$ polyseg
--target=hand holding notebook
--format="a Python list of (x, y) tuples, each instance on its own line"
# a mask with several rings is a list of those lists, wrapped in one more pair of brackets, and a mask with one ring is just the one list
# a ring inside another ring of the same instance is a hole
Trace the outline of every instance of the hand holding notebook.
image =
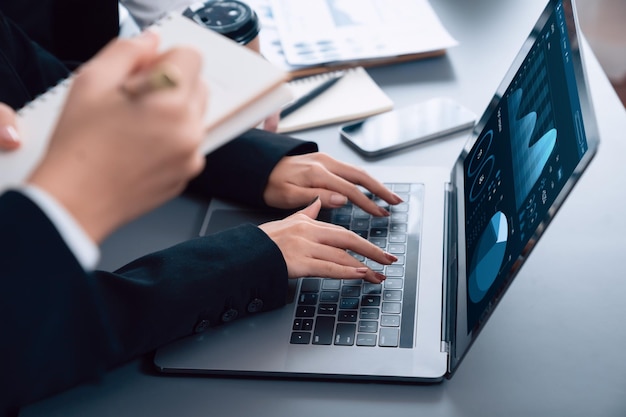
[[(98, 244), (113, 231), (138, 216), (177, 196), (190, 179), (198, 175), (205, 165), (204, 157), (198, 151), (204, 139), (204, 118), (208, 92), (200, 76), (202, 61), (199, 53), (190, 48), (173, 48), (162, 54), (157, 50), (158, 40), (156, 35), (148, 35), (137, 39), (113, 42), (103, 50), (73, 78), (72, 87), (66, 96), (64, 107), (51, 134), (42, 160), (28, 176), (27, 184), (45, 192), (70, 214), (94, 243)], [(164, 84), (163, 79), (171, 80)]]
[[(166, 50), (176, 46), (186, 45), (196, 48), (204, 58), (201, 76), (209, 88), (209, 101), (205, 115), (206, 137), (201, 147), (204, 153), (210, 152), (249, 128), (254, 126), (289, 100), (292, 95), (284, 83), (287, 76), (259, 55), (214, 32), (200, 26), (191, 20), (178, 14), (169, 14), (151, 29), (160, 34), (160, 49)], [(19, 183), (28, 175), (44, 154), (50, 135), (53, 130), (74, 77), (70, 77), (18, 111), (18, 125), (24, 146), (14, 152), (0, 154), (0, 189)], [(254, 68), (254, 73), (250, 74), (250, 68)]]

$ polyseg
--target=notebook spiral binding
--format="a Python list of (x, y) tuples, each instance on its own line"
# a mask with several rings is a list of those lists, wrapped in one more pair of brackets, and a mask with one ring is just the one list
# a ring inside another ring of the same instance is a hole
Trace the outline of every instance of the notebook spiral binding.
[(42, 103), (47, 101), (51, 95), (59, 94), (60, 89), (69, 89), (71, 83), (74, 77), (74, 74), (71, 75), (58, 81), (58, 83), (51, 87), (50, 87), (44, 92), (37, 96), (32, 100), (16, 111), (18, 115), (22, 116), (26, 113), (35, 109)]
[(357, 71), (356, 67), (352, 68), (349, 68), (342, 70), (331, 71), (312, 75), (307, 77), (297, 78), (289, 82), (292, 85), (296, 85), (311, 84), (316, 85), (323, 82), (328, 79), (335, 77), (340, 73), (344, 73), (346, 74)]

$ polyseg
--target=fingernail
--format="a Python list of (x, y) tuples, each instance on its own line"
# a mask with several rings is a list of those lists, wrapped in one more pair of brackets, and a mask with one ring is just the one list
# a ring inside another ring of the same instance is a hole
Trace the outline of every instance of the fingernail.
[(384, 217), (387, 217), (391, 214), (385, 208), (379, 207), (379, 211), (380, 215)]
[(386, 258), (392, 262), (396, 262), (398, 259), (395, 255), (385, 252), (384, 254)]
[(378, 272), (375, 272), (375, 274), (376, 278), (380, 280), (381, 281), (382, 281), (386, 280), (386, 276)]
[(369, 270), (369, 268), (365, 267), (357, 267), (356, 270), (358, 273), (363, 274), (368, 272)]
[(403, 203), (401, 202), (405, 201), (398, 195), (394, 193), (393, 196), (393, 200), (394, 198), (395, 204)]
[(20, 142), (19, 136), (16, 130), (13, 126), (3, 126), (1, 127), (0, 128), (0, 140), (7, 143), (16, 144)]
[(332, 205), (338, 206), (342, 206), (344, 205), (348, 202), (348, 198), (346, 196), (339, 194), (331, 194), (330, 199), (331, 206)]
[(312, 205), (318, 201), (320, 197), (319, 195), (315, 197), (306, 207), (308, 207)]

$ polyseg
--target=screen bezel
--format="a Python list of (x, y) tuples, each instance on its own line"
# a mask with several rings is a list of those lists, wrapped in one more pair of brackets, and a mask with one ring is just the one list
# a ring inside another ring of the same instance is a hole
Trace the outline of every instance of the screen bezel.
[[(458, 228), (457, 233), (458, 239), (454, 248), (450, 249), (454, 253), (449, 256), (455, 267), (448, 269), (457, 272), (448, 274), (446, 286), (450, 292), (446, 317), (450, 320), (447, 332), (449, 339), (449, 377), (453, 373), (484, 326), (548, 225), (597, 151), (599, 137), (590, 94), (588, 87), (584, 60), (580, 48), (579, 29), (574, 0), (550, 0), (510, 67), (483, 115), (475, 127), (452, 171), (452, 179), (455, 208), (452, 221)], [(548, 211), (547, 216), (539, 225), (520, 255), (514, 263), (490, 304), (481, 317), (477, 326), (470, 330), (467, 329), (467, 313), (466, 296), (467, 292), (465, 232), (464, 163), (492, 115), (496, 112), (505, 93), (557, 6), (562, 3), (570, 42), (572, 60), (588, 148)]]

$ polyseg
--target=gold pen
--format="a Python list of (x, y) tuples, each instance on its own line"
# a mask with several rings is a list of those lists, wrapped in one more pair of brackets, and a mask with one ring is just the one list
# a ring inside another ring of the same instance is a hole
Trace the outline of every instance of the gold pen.
[(170, 65), (160, 65), (148, 71), (142, 72), (136, 75), (132, 76), (122, 84), (121, 88), (123, 92), (131, 98), (135, 98), (154, 91), (175, 87), (179, 85), (180, 75), (178, 68)]

